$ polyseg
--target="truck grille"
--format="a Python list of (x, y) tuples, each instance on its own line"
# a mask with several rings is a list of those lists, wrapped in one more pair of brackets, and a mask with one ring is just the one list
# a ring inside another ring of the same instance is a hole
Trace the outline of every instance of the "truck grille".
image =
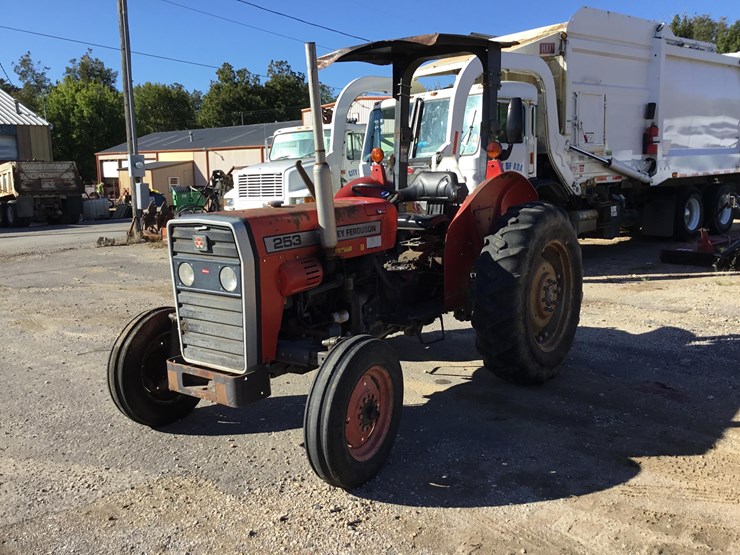
[(283, 197), (283, 177), (281, 173), (265, 174), (246, 174), (239, 175), (237, 184), (239, 197), (253, 199), (271, 199)]
[[(227, 371), (242, 373), (245, 369), (246, 353), (244, 326), (244, 303), (241, 295), (229, 294), (218, 289), (218, 269), (226, 265), (234, 267), (241, 264), (232, 232), (229, 228), (189, 224), (191, 225), (175, 225), (171, 228), (170, 241), (180, 338), (183, 358), (189, 362)], [(196, 268), (211, 268), (205, 274), (215, 274), (205, 283), (198, 284), (198, 274), (192, 287), (185, 287), (177, 276), (177, 267), (183, 262), (188, 262)], [(208, 250), (204, 252), (195, 248), (193, 235), (207, 235)]]

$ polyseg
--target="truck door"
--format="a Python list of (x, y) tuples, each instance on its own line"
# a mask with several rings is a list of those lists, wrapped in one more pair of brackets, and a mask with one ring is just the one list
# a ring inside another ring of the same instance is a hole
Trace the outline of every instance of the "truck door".
[(344, 150), (344, 157), (342, 163), (342, 185), (360, 176), (360, 166), (362, 159), (362, 145), (364, 137), (362, 133), (356, 130), (348, 130), (345, 135)]

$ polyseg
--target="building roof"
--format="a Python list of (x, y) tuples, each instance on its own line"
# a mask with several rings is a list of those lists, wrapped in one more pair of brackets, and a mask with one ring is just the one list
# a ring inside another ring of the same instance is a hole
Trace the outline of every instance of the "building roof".
[(7, 125), (12, 125), (49, 126), (48, 122), (34, 113), (23, 105), (19, 103), (10, 95), (4, 91), (0, 89), (0, 124)]
[[(169, 151), (205, 150), (224, 149), (239, 147), (262, 146), (267, 138), (273, 135), (277, 129), (303, 125), (300, 120), (292, 121), (227, 127), (161, 132), (152, 133), (138, 139), (138, 148), (140, 152), (154, 151), (158, 152)], [(97, 153), (102, 154), (127, 153), (127, 144), (123, 143)]]

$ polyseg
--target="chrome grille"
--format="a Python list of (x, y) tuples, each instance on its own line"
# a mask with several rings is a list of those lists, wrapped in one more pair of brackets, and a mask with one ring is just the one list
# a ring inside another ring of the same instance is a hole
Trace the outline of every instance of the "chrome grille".
[(240, 198), (257, 199), (268, 199), (283, 198), (283, 177), (281, 173), (260, 173), (258, 174), (245, 174), (239, 175), (237, 180), (238, 194)]
[[(222, 292), (184, 287), (175, 277), (175, 293), (183, 358), (189, 362), (223, 370), (242, 373), (245, 369), (246, 353), (244, 325), (243, 300), (241, 295), (230, 295)], [(190, 224), (172, 226), (170, 235), (171, 253), (176, 276), (178, 264), (185, 261), (194, 262), (211, 261), (215, 264), (241, 264), (231, 229)], [(210, 248), (207, 252), (196, 250), (192, 236), (196, 234), (207, 234)]]

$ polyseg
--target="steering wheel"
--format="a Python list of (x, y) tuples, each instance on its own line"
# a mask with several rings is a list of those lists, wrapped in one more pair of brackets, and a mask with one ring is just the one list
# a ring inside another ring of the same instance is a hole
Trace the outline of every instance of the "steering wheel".
[[(368, 197), (386, 199), (391, 196), (393, 192), (382, 186), (373, 184), (365, 183), (361, 183), (357, 184), (351, 186), (351, 188), (354, 194), (361, 197)], [(365, 194), (364, 190), (372, 190), (379, 191), (379, 195)]]

